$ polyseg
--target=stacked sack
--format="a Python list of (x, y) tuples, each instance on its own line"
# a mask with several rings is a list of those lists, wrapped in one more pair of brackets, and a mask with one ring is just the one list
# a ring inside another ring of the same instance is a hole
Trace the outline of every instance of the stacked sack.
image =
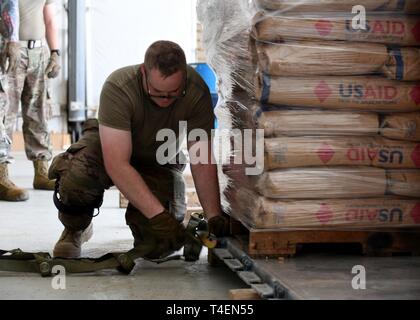
[[(235, 162), (239, 150), (234, 150), (231, 163), (225, 167), (225, 173), (230, 179), (230, 186), (226, 191), (232, 214), (254, 228), (295, 229), (358, 229), (420, 227), (420, 0), (397, 1), (371, 0), (363, 2), (367, 12), (367, 30), (353, 30), (352, 25), (352, 6), (359, 4), (352, 0), (300, 1), (294, 0), (256, 0), (257, 8), (246, 8), (253, 14), (247, 30), (250, 42), (232, 43), (233, 37), (224, 40), (222, 48), (229, 48), (226, 53), (212, 53), (219, 58), (215, 71), (221, 70), (221, 82), (227, 82), (231, 91), (224, 93), (224, 114), (228, 114), (230, 128), (249, 129), (264, 129), (264, 173), (255, 177), (245, 176), (245, 166)], [(224, 57), (224, 64), (236, 65), (235, 47), (243, 58), (246, 49), (252, 66), (252, 74), (235, 73), (224, 74), (220, 57)], [(241, 85), (244, 81), (234, 80), (239, 74), (241, 79), (253, 78), (252, 86)]]

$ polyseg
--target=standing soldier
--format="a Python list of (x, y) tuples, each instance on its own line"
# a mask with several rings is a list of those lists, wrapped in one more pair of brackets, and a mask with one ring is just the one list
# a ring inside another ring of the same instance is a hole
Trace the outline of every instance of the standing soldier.
[(52, 153), (47, 119), (46, 86), (47, 77), (54, 78), (58, 76), (60, 68), (59, 61), (60, 52), (58, 48), (58, 33), (55, 18), (55, 0), (19, 0), (21, 58), (16, 71), (9, 76), (9, 94), (10, 104), (5, 123), (7, 132), (10, 136), (16, 121), (20, 101), (21, 102), (23, 122), (23, 132), (25, 144), (25, 149), (28, 160), (33, 162), (35, 170), (33, 185), (34, 189), (45, 190), (54, 190), (54, 182), (47, 178), (48, 164), (52, 157)]
[(18, 64), (20, 55), (20, 45), (18, 41), (19, 29), (19, 19), (18, 0), (0, 0), (0, 65), (1, 69), (0, 74), (0, 200), (11, 201), (24, 201), (28, 199), (28, 192), (17, 187), (13, 182), (9, 180), (7, 162), (8, 154), (10, 147), (10, 140), (6, 133), (3, 121), (8, 107), (7, 86), (7, 82), (6, 77), (8, 72), (13, 72)]

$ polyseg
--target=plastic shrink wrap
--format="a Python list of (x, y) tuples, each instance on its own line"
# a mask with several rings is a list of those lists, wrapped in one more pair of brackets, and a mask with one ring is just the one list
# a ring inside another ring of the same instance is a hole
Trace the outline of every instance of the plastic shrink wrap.
[[(198, 17), (203, 26), (205, 47), (208, 61), (218, 75), (219, 102), (216, 111), (225, 144), (229, 145), (230, 151), (223, 163), (221, 177), (225, 210), (251, 228), (281, 230), (346, 230), (411, 229), (420, 227), (420, 1), (374, 0), (362, 1), (367, 12), (366, 30), (354, 29), (352, 22), (352, 8), (360, 2), (351, 0), (253, 0), (198, 0)], [(263, 169), (256, 174), (247, 170), (256, 166), (261, 145)], [(250, 150), (257, 160), (253, 163), (244, 162), (244, 153)], [(238, 135), (245, 140), (246, 132), (252, 132), (252, 140), (237, 142)], [(252, 147), (244, 151), (244, 145), (251, 143)], [(262, 131), (264, 139), (256, 139)]]
[(397, 12), (411, 14), (416, 13), (420, 13), (420, 2), (416, 0), (362, 0), (364, 1), (356, 0), (257, 0), (256, 5), (263, 9), (274, 10), (278, 10), (284, 12), (318, 12), (322, 11), (339, 12), (351, 12), (354, 6), (363, 5), (367, 11), (376, 12), (386, 11), (389, 12)]

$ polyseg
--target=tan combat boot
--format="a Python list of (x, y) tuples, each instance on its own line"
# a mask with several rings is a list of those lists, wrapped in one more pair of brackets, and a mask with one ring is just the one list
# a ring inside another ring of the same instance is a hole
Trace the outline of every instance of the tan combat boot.
[(33, 162), (35, 171), (35, 174), (33, 184), (34, 189), (39, 190), (54, 190), (55, 188), (55, 180), (50, 180), (48, 177), (48, 162), (43, 160), (37, 160)]
[(81, 257), (81, 250), (82, 244), (88, 242), (92, 238), (93, 234), (93, 228), (92, 223), (83, 231), (72, 231), (67, 228), (65, 228), (59, 240), (54, 247), (53, 256), (56, 257), (71, 259), (76, 259)]
[(9, 178), (8, 172), (8, 168), (6, 163), (2, 163), (4, 164), (0, 164), (0, 200), (6, 201), (15, 202), (25, 201), (29, 199), (29, 194), (26, 190), (18, 188)]

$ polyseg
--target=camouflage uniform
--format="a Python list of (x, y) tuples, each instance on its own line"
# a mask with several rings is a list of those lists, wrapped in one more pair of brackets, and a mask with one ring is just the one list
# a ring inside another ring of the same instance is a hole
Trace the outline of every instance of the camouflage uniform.
[[(10, 140), (6, 134), (6, 130), (4, 124), (4, 119), (8, 108), (7, 85), (7, 78), (5, 74), (4, 75), (0, 69), (0, 164), (6, 163), (10, 146)], [(0, 55), (5, 49), (5, 41), (4, 37), (9, 38), (11, 37), (10, 31), (7, 25), (3, 24), (3, 20), (0, 27), (1, 28), (0, 39)], [(0, 1), (1, 14), (3, 19), (3, 10), (10, 10), (11, 3), (8, 1)]]
[[(86, 229), (92, 221), (93, 215), (93, 208), (99, 208), (102, 202), (104, 191), (114, 185), (107, 174), (103, 162), (101, 145), (97, 120), (87, 120), (83, 127), (83, 138), (78, 142), (74, 144), (65, 152), (54, 158), (49, 171), (49, 179), (57, 179), (58, 194), (62, 203), (70, 208), (66, 213), (60, 212), (59, 217), (64, 226), (70, 230), (79, 231)], [(162, 166), (135, 167), (150, 189), (169, 212), (182, 221), (186, 212), (185, 193), (185, 183), (182, 175), (183, 167), (179, 166)], [(148, 229), (148, 220), (144, 215), (131, 205), (129, 205), (126, 214), (126, 221), (131, 230), (134, 237), (134, 246), (144, 245), (144, 243), (152, 243), (158, 247), (153, 250), (153, 256), (147, 256), (152, 259), (167, 255), (166, 248), (159, 249), (159, 244), (155, 243), (153, 234)]]
[[(6, 137), (6, 132), (3, 120), (5, 116), (8, 107), (7, 86), (6, 76), (0, 71), (0, 164), (7, 162), (8, 153), (10, 142), (7, 136)], [(4, 40), (2, 35), (0, 33), (0, 55), (4, 48)]]
[[(6, 133), (5, 127), (3, 121), (8, 107), (7, 86), (6, 76), (0, 72), (0, 164), (7, 162), (8, 154), (10, 146), (10, 141)], [(0, 53), (3, 46), (3, 44), (0, 44)], [(0, 35), (0, 41), (2, 41), (2, 37)]]
[(48, 105), (46, 102), (46, 78), (45, 71), (49, 57), (49, 52), (46, 46), (30, 49), (21, 47), (21, 60), (16, 72), (8, 75), (9, 85), (9, 108), (6, 115), (6, 132), (10, 137), (13, 132), (17, 117), (19, 108), (19, 103), (21, 101), (23, 122), (23, 132), (25, 143), (25, 149), (28, 159), (32, 161), (39, 160), (44, 160), (49, 161), (52, 157), (52, 149), (48, 127)]

